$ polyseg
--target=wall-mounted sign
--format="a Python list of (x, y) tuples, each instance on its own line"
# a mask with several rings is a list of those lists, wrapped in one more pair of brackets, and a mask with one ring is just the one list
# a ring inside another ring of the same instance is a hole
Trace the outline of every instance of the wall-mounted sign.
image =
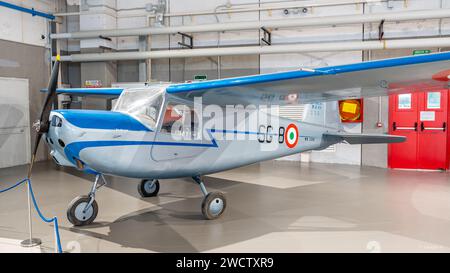
[(427, 95), (427, 109), (440, 109), (441, 96), (441, 92), (428, 92)]
[(207, 80), (207, 75), (194, 75), (194, 81), (203, 81)]
[(419, 50), (413, 50), (413, 55), (416, 55), (427, 54), (431, 53), (431, 50), (427, 49), (423, 49)]
[(433, 111), (420, 111), (420, 121), (435, 121), (435, 112)]
[(398, 97), (398, 109), (411, 109), (412, 95), (413, 94), (399, 94)]
[(84, 84), (84, 87), (87, 88), (100, 88), (104, 85), (102, 85), (102, 81), (100, 80), (86, 80)]

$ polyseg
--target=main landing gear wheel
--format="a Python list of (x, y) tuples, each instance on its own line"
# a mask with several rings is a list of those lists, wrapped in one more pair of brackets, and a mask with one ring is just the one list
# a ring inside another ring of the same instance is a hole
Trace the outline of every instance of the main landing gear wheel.
[(67, 212), (67, 217), (70, 222), (75, 226), (80, 226), (87, 225), (92, 223), (96, 217), (98, 213), (98, 207), (97, 203), (94, 199), (89, 206), (90, 207), (86, 207), (89, 203), (91, 199), (89, 196), (83, 195), (85, 196), (79, 196), (72, 200), (72, 201), (69, 205)]
[(226, 199), (223, 193), (219, 192), (208, 192), (200, 176), (195, 176), (191, 178), (199, 185), (202, 192), (204, 196), (201, 207), (203, 216), (208, 220), (213, 220), (218, 218), (222, 215), (226, 208)]
[(141, 196), (144, 197), (150, 197), (157, 196), (160, 187), (159, 182), (158, 180), (154, 179), (152, 180), (143, 180), (139, 183), (138, 187), (138, 191)]
[(205, 218), (209, 220), (213, 220), (218, 218), (222, 215), (226, 208), (226, 199), (223, 193), (219, 192), (209, 192), (204, 198), (202, 202), (202, 213)]

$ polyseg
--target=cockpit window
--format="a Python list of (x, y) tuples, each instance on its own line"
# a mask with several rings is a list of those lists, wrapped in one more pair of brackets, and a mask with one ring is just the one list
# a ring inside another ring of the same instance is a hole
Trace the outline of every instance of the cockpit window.
[(113, 110), (113, 111), (122, 112), (129, 114), (150, 128), (155, 130), (157, 125), (157, 121), (163, 102), (164, 92), (168, 84), (159, 84), (141, 88), (125, 89), (121, 94)]

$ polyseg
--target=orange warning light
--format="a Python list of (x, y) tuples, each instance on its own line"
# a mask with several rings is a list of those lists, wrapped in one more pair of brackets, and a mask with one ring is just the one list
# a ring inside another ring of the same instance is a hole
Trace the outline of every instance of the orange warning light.
[(349, 100), (343, 100), (339, 101), (339, 115), (340, 113), (341, 122), (346, 122), (350, 123), (355, 122), (362, 122), (363, 120), (363, 100), (361, 99), (351, 99)]

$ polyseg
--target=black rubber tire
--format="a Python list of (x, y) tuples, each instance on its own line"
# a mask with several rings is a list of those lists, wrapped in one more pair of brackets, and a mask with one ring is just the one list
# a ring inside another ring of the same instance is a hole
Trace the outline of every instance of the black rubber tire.
[[(202, 211), (203, 216), (208, 220), (212, 220), (217, 219), (222, 216), (226, 208), (227, 202), (226, 204), (226, 199), (224, 194), (220, 192), (209, 192), (204, 198), (201, 205)], [(217, 198), (221, 199), (223, 203), (223, 207), (221, 211), (220, 212), (215, 214), (211, 212), (209, 208), (211, 203), (218, 200), (217, 199)]]
[(95, 219), (97, 217), (98, 211), (98, 205), (96, 201), (94, 200), (91, 206), (92, 206), (93, 210), (93, 214), (87, 219), (78, 219), (75, 215), (75, 211), (77, 207), (80, 203), (88, 203), (90, 199), (90, 197), (85, 195), (81, 196), (78, 196), (72, 200), (68, 207), (67, 212), (67, 217), (70, 223), (71, 223), (75, 226), (83, 226), (91, 224)]
[(150, 197), (157, 196), (159, 192), (160, 187), (159, 182), (158, 180), (155, 180), (155, 185), (156, 187), (154, 191), (150, 192), (148, 192), (145, 188), (145, 184), (148, 183), (152, 183), (150, 182), (154, 180), (143, 180), (139, 183), (138, 187), (138, 191), (142, 198), (143, 197)]

